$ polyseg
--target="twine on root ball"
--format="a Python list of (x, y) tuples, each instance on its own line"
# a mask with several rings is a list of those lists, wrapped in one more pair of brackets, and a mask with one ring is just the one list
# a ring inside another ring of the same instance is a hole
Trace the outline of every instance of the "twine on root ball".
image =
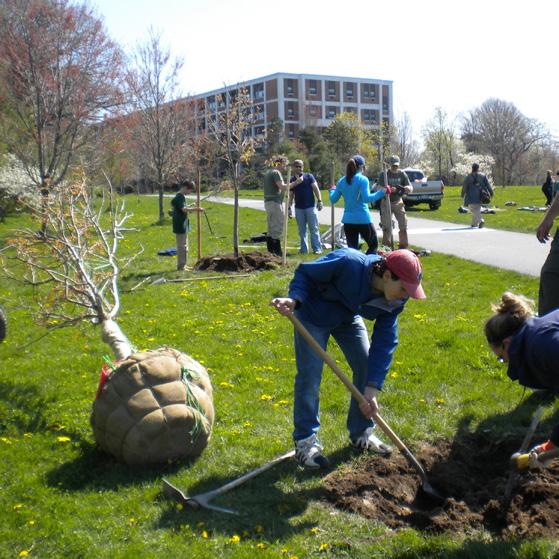
[(187, 355), (174, 349), (164, 348), (134, 353), (105, 372), (102, 376), (90, 419), (95, 439), (100, 447), (120, 460), (130, 464), (148, 464), (199, 456), (208, 444), (214, 420), (213, 393), (208, 373), (202, 365)]

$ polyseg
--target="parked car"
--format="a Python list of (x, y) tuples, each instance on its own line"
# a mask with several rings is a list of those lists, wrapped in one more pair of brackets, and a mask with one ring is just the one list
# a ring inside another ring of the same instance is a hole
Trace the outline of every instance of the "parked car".
[(437, 210), (441, 205), (444, 194), (444, 184), (442, 180), (438, 180), (428, 181), (424, 173), (419, 169), (407, 168), (403, 170), (407, 175), (413, 187), (413, 193), (402, 196), (406, 207), (410, 207), (423, 203), (428, 203), (430, 210)]

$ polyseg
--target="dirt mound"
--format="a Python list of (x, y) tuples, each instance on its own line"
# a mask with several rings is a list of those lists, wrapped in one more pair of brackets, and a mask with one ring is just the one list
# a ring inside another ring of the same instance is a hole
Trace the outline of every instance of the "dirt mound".
[(195, 265), (195, 270), (204, 270), (224, 272), (248, 272), (258, 270), (269, 270), (278, 268), (281, 264), (281, 260), (279, 257), (266, 252), (256, 252), (242, 253), (237, 257), (230, 255), (218, 255), (201, 258)]
[(422, 530), (441, 532), (447, 531), (464, 532), (482, 528), (503, 536), (556, 536), (559, 531), (559, 467), (556, 463), (551, 469), (534, 472), (524, 472), (519, 475), (513, 489), (511, 502), (507, 507), (503, 503), (503, 496), (509, 476), (509, 456), (520, 447), (520, 441), (494, 441), (478, 436), (470, 436), (454, 442), (442, 441), (433, 446), (424, 444), (415, 454), (425, 468), (430, 483), (448, 497), (443, 504), (434, 502), (420, 490), (421, 480), (402, 455), (396, 452), (391, 458), (368, 457), (361, 464), (359, 470), (343, 468), (327, 476), (324, 481), (328, 499), (336, 506), (379, 521), (393, 528), (412, 527)]

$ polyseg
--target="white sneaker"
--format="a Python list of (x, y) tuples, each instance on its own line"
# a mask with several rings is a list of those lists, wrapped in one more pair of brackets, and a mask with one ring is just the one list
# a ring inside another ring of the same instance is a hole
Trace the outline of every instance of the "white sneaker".
[(354, 449), (365, 450), (385, 456), (390, 455), (393, 451), (392, 447), (382, 442), (379, 438), (374, 435), (374, 427), (369, 427), (356, 439), (351, 439), (350, 444)]
[(317, 436), (314, 434), (309, 437), (295, 442), (296, 453), (295, 456), (296, 459), (303, 468), (314, 469), (326, 468), (328, 465), (328, 460), (322, 453), (323, 447), (318, 440)]

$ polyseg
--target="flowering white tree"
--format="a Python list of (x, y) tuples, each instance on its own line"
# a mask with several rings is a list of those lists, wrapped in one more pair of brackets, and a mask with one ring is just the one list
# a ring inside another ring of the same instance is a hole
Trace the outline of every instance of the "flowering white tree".
[(481, 172), (483, 172), (491, 183), (493, 182), (492, 171), (492, 167), (495, 163), (495, 159), (490, 155), (483, 155), (471, 152), (460, 153), (456, 164), (452, 170), (459, 177), (464, 178), (471, 172), (473, 163), (478, 163), (480, 167)]
[(13, 154), (6, 154), (0, 158), (0, 206), (5, 207), (12, 200), (18, 199), (23, 202), (31, 206), (35, 206), (38, 202), (38, 193), (36, 187), (32, 182), (22, 162)]

